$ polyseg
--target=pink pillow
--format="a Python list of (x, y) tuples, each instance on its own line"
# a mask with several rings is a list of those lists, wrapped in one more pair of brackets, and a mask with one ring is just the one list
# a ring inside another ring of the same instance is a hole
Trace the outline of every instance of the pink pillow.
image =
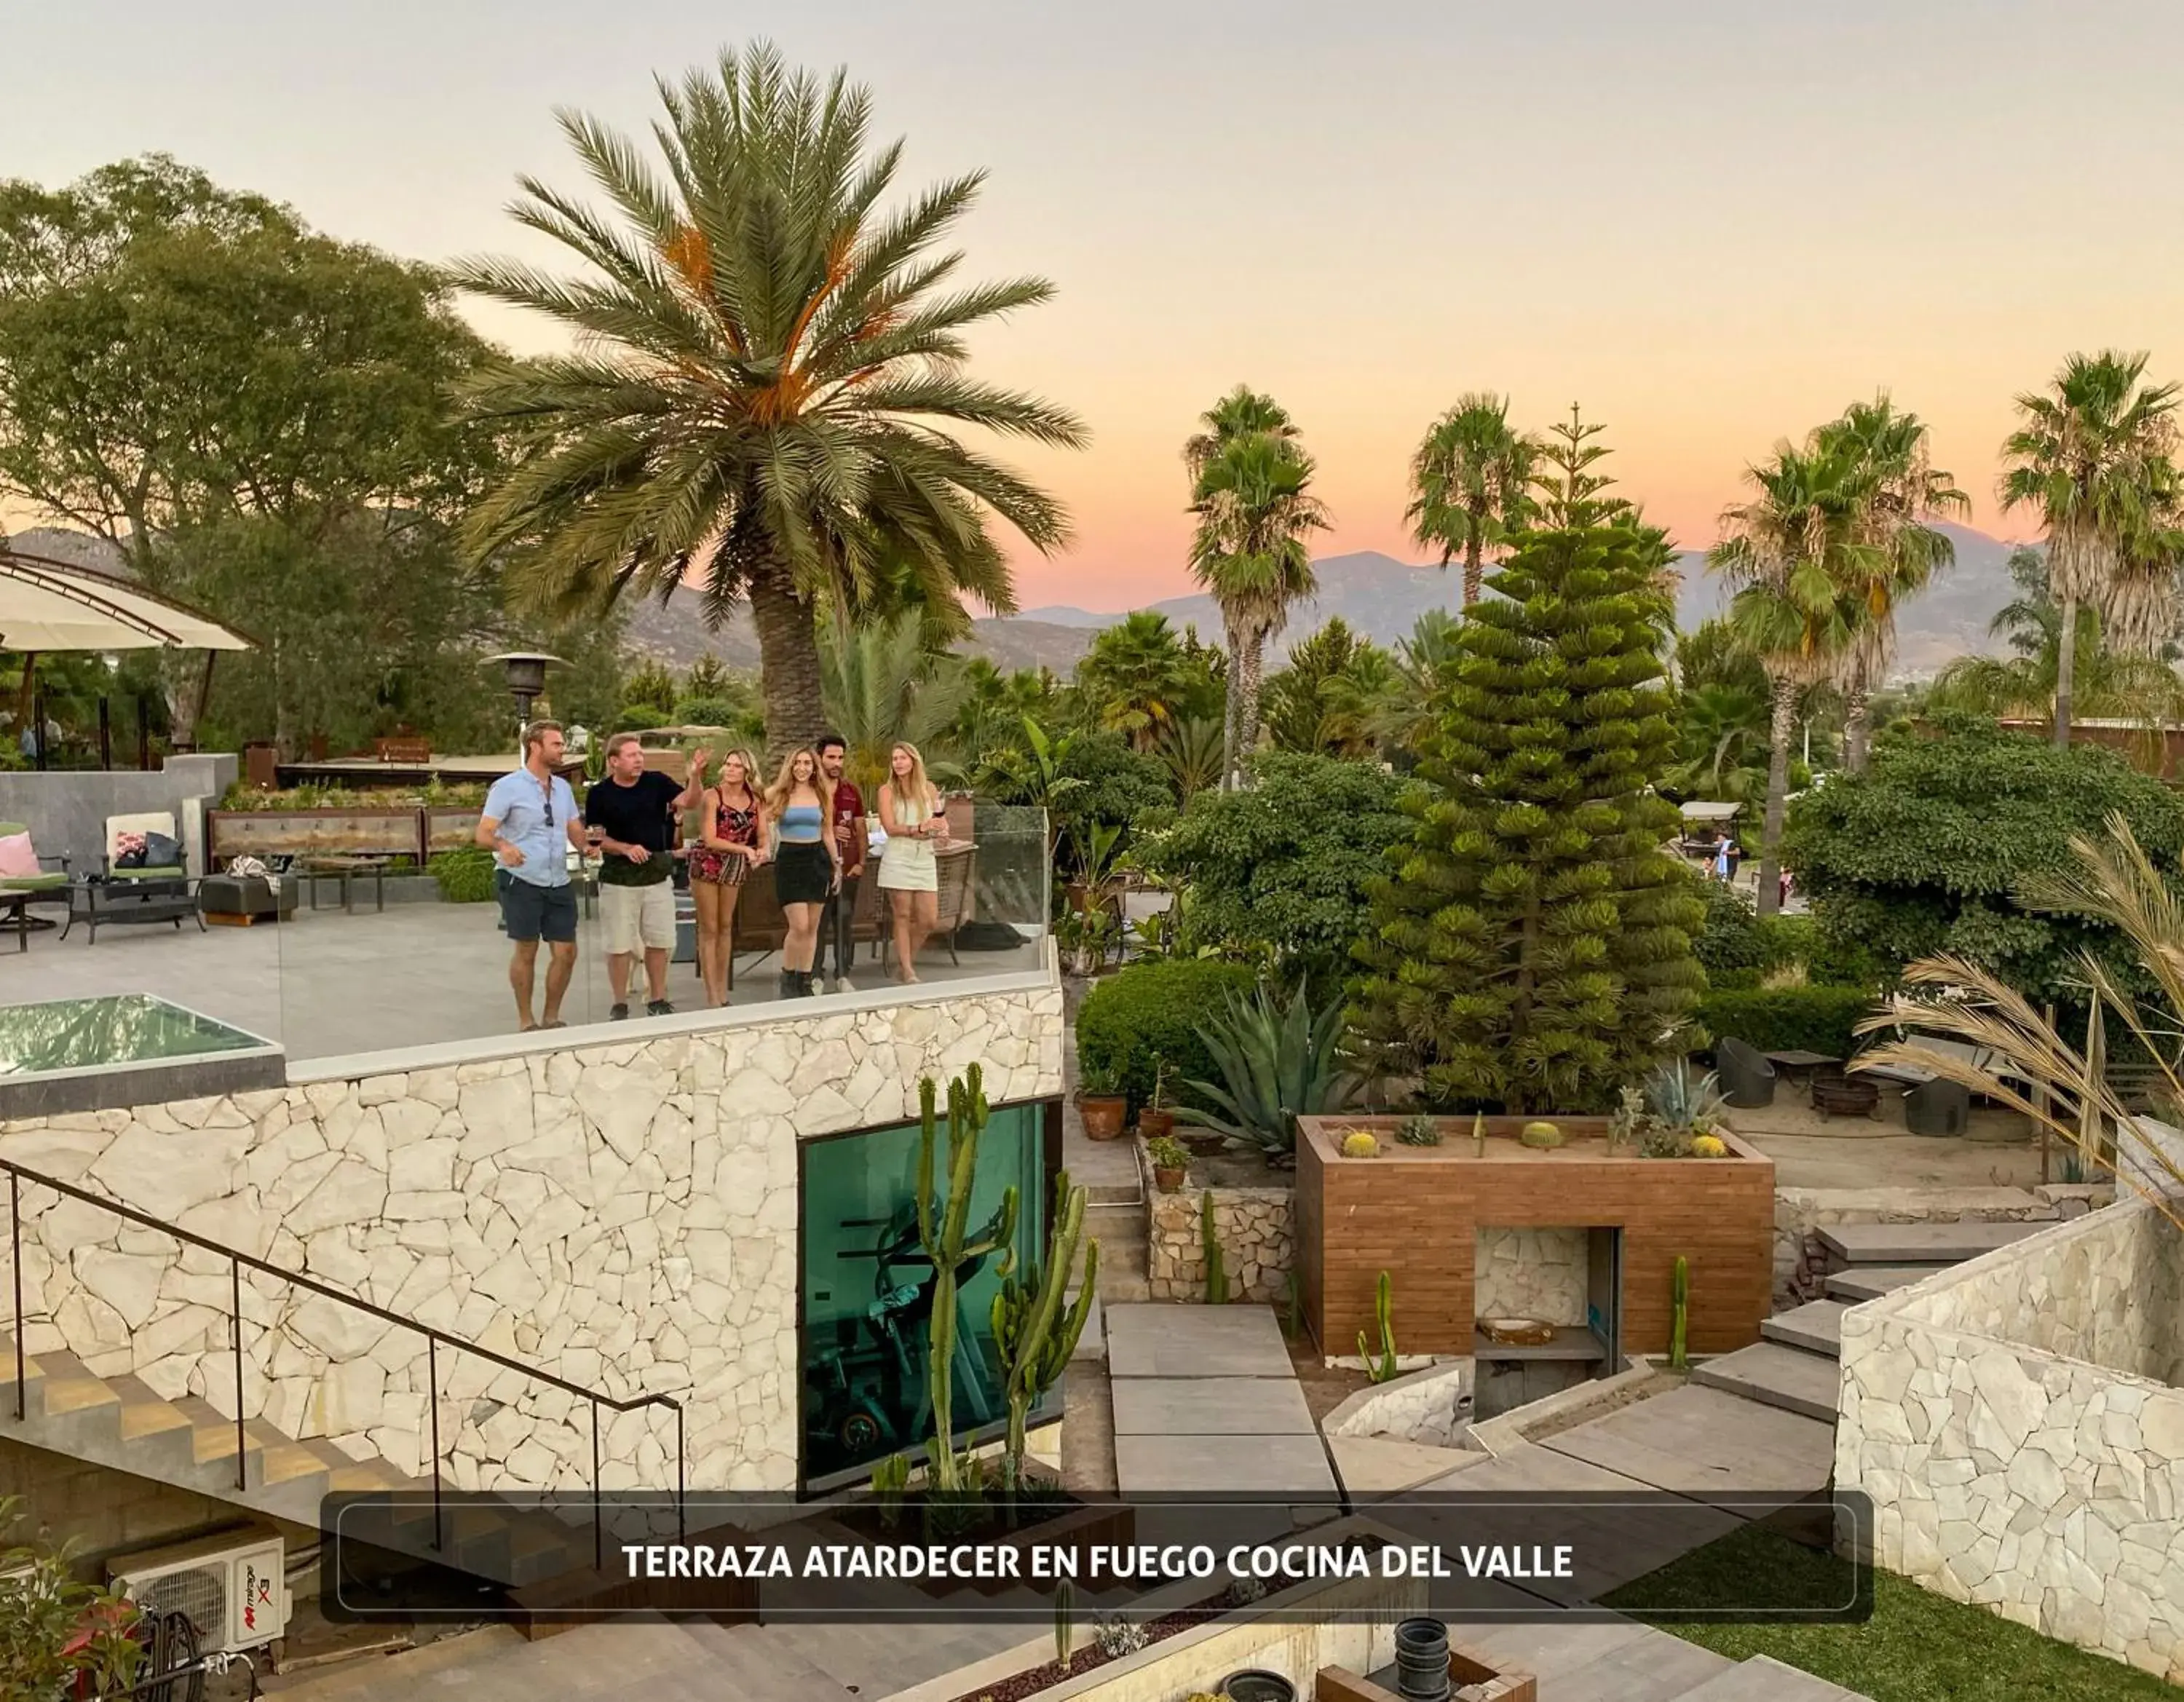
[(42, 872), (29, 833), (25, 832), (0, 837), (0, 879), (34, 877)]

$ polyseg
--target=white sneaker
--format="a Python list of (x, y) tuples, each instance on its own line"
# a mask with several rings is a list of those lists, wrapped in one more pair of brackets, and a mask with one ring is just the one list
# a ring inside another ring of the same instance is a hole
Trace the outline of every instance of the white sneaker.
[(854, 993), (857, 989), (846, 976), (837, 976), (831, 983), (831, 991), (837, 994)]

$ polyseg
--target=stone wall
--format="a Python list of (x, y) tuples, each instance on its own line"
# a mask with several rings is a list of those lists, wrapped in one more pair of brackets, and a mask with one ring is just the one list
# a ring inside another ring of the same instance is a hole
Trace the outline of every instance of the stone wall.
[[(1835, 1460), (1837, 1486), (1869, 1493), (1876, 1506), (1874, 1559), (1925, 1587), (2173, 1680), (2184, 1680), (2184, 1390), (2176, 1389), (2176, 1326), (2184, 1294), (2184, 1236), (2144, 1201), (2131, 1200), (2056, 1227), (1845, 1314), (1841, 1334), (1842, 1393)], [(2128, 1364), (2093, 1363), (2110, 1353)], [(2165, 1377), (2145, 1374), (2165, 1360)]]
[(2049, 1221), (2083, 1215), (2097, 1195), (2105, 1203), (2105, 1192), (2092, 1188), (2046, 1188), (2036, 1190), (1992, 1187), (1956, 1188), (1776, 1189), (1774, 1199), (1774, 1277), (1777, 1310), (1822, 1296), (1829, 1264), (1817, 1231), (1836, 1225), (1984, 1221)]
[(1434, 1447), (1457, 1447), (1465, 1443), (1473, 1416), (1474, 1363), (1469, 1357), (1445, 1361), (1361, 1391), (1346, 1398), (1323, 1419), (1321, 1428), (1329, 1437), (1390, 1437)]
[[(105, 848), (104, 823), (112, 815), (164, 811), (175, 815), (191, 873), (204, 873), (203, 813), (214, 805), (238, 776), (239, 759), (231, 753), (169, 756), (159, 770), (0, 771), (0, 820), (27, 824), (36, 848), (43, 856), (69, 855), (75, 875), (100, 872)], [(125, 736), (116, 728), (117, 755)]]
[[(1294, 1249), (1293, 1196), (1290, 1188), (1212, 1188), (1217, 1238), (1222, 1249), (1229, 1299), (1278, 1304), (1285, 1303)], [(1173, 1193), (1148, 1192), (1148, 1282), (1154, 1300), (1203, 1301), (1207, 1289), (1201, 1211), (1206, 1190), (1186, 1188)]]
[[(979, 1061), (994, 1104), (1060, 1093), (1060, 990), (1050, 987), (883, 1002), (794, 1021), (750, 1015), (666, 1019), (641, 1040), (555, 1049), (550, 1036), (497, 1043), (503, 1054), (363, 1078), (0, 1126), (0, 1156), (117, 1199), (459, 1338), (610, 1395), (667, 1394), (685, 1403), (689, 1488), (790, 1490), (796, 1478), (798, 1141), (913, 1117), (920, 1076), (946, 1078)], [(134, 1372), (168, 1398), (194, 1393), (232, 1416), (228, 1261), (82, 1204), (26, 1188), (24, 1271), (30, 1350), (70, 1349), (101, 1376)], [(427, 1463), (426, 1349), (421, 1336), (271, 1276), (244, 1273), (245, 1415), (415, 1471)], [(445, 1345), (439, 1351), (441, 1442), (458, 1487), (575, 1486), (589, 1479), (588, 1403)], [(607, 1488), (673, 1482), (672, 1413), (601, 1414)]]
[(1476, 1318), (1522, 1318), (1558, 1326), (1583, 1326), (1588, 1322), (1590, 1301), (1589, 1232), (1583, 1228), (1506, 1228), (1481, 1226), (1477, 1229), (1474, 1271), (1474, 1310)]

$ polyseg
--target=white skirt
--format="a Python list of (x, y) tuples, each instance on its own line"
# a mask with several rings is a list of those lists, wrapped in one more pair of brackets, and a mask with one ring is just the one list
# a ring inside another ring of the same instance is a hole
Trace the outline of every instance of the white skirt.
[(882, 890), (938, 892), (937, 864), (932, 843), (898, 835), (889, 837), (880, 861), (878, 884)]

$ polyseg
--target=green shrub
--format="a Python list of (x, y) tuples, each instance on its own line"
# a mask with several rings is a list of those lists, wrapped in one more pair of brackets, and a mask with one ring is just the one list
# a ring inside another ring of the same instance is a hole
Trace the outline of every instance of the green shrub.
[(430, 859), (426, 870), (438, 883), (444, 903), (478, 903), (491, 900), (495, 894), (495, 860), (492, 853), (482, 848), (466, 848), (435, 854)]
[(1722, 985), (1725, 976), (1774, 967), (1767, 937), (1751, 902), (1724, 882), (1695, 876), (1707, 908), (1703, 926), (1694, 943), (1694, 953), (1714, 984)]
[(1808, 1050), (1847, 1060), (1859, 1046), (1852, 1029), (1875, 1005), (1875, 994), (1864, 987), (1822, 985), (1774, 988), (1713, 988), (1699, 1004), (1698, 1018), (1716, 1039), (1733, 1037), (1762, 1051)]
[(1219, 1067), (1197, 1031), (1223, 1015), (1228, 993), (1247, 993), (1254, 984), (1253, 972), (1242, 965), (1211, 959), (1180, 959), (1133, 964), (1089, 990), (1078, 1011), (1076, 1028), (1080, 1069), (1113, 1069), (1134, 1109), (1152, 1097), (1156, 1057), (1165, 1061), (1171, 1072), (1168, 1101), (1178, 1105), (1204, 1103), (1180, 1084), (1191, 1080), (1219, 1081)]

